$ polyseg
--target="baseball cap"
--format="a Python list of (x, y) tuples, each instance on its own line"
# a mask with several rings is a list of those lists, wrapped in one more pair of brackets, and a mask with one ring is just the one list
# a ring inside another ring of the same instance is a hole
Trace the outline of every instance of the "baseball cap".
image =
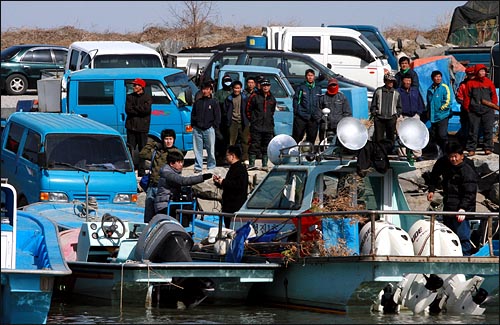
[(144, 88), (146, 87), (146, 83), (143, 79), (137, 78), (132, 82), (132, 84), (136, 84), (142, 87), (143, 88)]
[(270, 79), (265, 78), (264, 79), (263, 78), (261, 82), (260, 82), (262, 86), (267, 85), (271, 85), (270, 81), (268, 80)]
[(328, 85), (328, 86), (333, 85), (338, 85), (338, 80), (335, 78), (331, 78), (330, 80), (329, 78)]
[(391, 73), (388, 73), (384, 75), (384, 81), (396, 81), (396, 80), (395, 76)]

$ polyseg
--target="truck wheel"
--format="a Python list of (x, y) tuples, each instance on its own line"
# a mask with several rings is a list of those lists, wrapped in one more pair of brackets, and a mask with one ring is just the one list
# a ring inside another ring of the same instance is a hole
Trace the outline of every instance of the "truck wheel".
[(22, 95), (26, 93), (28, 87), (28, 83), (27, 79), (23, 75), (17, 74), (13, 74), (6, 79), (6, 92), (11, 95)]

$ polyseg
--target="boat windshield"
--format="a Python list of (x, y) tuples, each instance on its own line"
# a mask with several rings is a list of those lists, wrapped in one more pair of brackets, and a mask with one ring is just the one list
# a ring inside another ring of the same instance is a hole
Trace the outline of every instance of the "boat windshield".
[(263, 183), (253, 194), (247, 203), (247, 208), (254, 209), (268, 209), (291, 210), (297, 210), (301, 207), (303, 198), (306, 179), (306, 171), (288, 170), (272, 170), (266, 178)]
[(130, 156), (124, 143), (120, 136), (116, 135), (86, 134), (50, 134), (46, 136), (45, 149), (47, 159), (48, 169), (64, 170), (105, 171), (111, 171), (128, 172), (132, 171), (132, 165), (130, 160)]

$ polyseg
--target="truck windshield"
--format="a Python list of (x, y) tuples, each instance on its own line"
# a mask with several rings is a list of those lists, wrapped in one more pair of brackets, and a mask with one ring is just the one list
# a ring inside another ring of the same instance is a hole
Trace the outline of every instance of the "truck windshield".
[(162, 64), (160, 60), (157, 56), (150, 54), (136, 54), (118, 55), (114, 54), (112, 55), (96, 55), (94, 59), (94, 68), (134, 68), (157, 67), (162, 67)]
[(64, 170), (74, 170), (111, 171), (128, 172), (133, 171), (129, 153), (120, 136), (111, 135), (89, 134), (60, 134), (51, 134), (46, 136), (45, 145), (45, 150), (49, 169)]
[(185, 97), (186, 90), (190, 88), (192, 96), (192, 100), (194, 100), (194, 95), (197, 93), (198, 89), (196, 86), (188, 77), (184, 72), (178, 72), (180, 73), (173, 74), (165, 77), (165, 80), (168, 86), (172, 91), (175, 94), (176, 98), (180, 99), (186, 102)]

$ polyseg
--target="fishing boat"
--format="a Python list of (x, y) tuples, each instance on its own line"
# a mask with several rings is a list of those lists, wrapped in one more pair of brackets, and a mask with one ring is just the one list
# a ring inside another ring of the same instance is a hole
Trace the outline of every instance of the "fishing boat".
[(136, 206), (109, 203), (97, 204), (90, 198), (84, 202), (60, 203), (39, 202), (23, 207), (25, 212), (35, 216), (46, 217), (57, 223), (60, 231), (59, 236), (66, 261), (73, 273), (57, 283), (58, 293), (90, 298), (99, 303), (123, 306), (127, 304), (179, 308), (192, 308), (204, 301), (212, 303), (243, 303), (246, 299), (253, 283), (273, 281), (274, 272), (280, 265), (275, 263), (229, 263), (192, 261), (190, 254), (194, 242), (190, 234), (177, 220), (162, 214), (157, 215), (147, 224), (143, 222), (144, 208)]
[(71, 271), (64, 260), (58, 240), (56, 224), (45, 218), (35, 218), (29, 214), (17, 210), (17, 194), (15, 188), (2, 179), (1, 188), (1, 283), (2, 309), (1, 320), (2, 324), (45, 324), (51, 303), (55, 278), (70, 275)]
[[(340, 145), (332, 138), (316, 147), (306, 143), (297, 143), (288, 135), (277, 135), (269, 144), (268, 155), (274, 166), (253, 191), (243, 206), (234, 216), (235, 229), (251, 225), (256, 235), (235, 244), (242, 252), (241, 261), (260, 261), (281, 262), (282, 267), (276, 271), (273, 282), (253, 285), (252, 295), (257, 301), (295, 307), (347, 312), (361, 310), (365, 311), (397, 312), (403, 307), (417, 314), (423, 312), (480, 315), (487, 306), (498, 307), (499, 262), (498, 245), (498, 213), (466, 213), (467, 220), (479, 220), (485, 225), (484, 246), (473, 256), (462, 256), (459, 238), (438, 219), (456, 216), (454, 212), (418, 211), (411, 210), (398, 180), (399, 175), (416, 169), (412, 162), (387, 158), (386, 165), (373, 165), (368, 169), (360, 167), (359, 151), (367, 147), (369, 138), (366, 126), (356, 119), (345, 118), (339, 122), (337, 134)], [(415, 150), (422, 149), (428, 142), (428, 130), (422, 122), (402, 124), (403, 129), (398, 130), (400, 139), (406, 147)], [(196, 258), (209, 260), (214, 257), (210, 251), (196, 253)]]

